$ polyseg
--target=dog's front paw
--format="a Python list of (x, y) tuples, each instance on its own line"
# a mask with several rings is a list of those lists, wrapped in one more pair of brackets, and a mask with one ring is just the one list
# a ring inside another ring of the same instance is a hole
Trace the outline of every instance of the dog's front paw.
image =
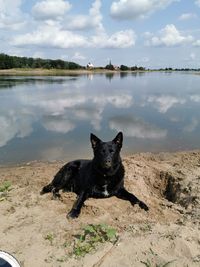
[(80, 213), (80, 211), (73, 209), (67, 214), (67, 218), (72, 218), (73, 219), (78, 217)]
[(145, 210), (146, 211), (150, 210), (149, 209), (148, 207), (144, 202), (140, 201), (138, 204), (140, 208)]

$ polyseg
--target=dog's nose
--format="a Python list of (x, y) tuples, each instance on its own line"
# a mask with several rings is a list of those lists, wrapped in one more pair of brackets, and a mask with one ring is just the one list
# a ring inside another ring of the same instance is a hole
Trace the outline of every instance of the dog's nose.
[(111, 163), (112, 163), (110, 159), (107, 159), (105, 162), (105, 166), (107, 167), (111, 167)]

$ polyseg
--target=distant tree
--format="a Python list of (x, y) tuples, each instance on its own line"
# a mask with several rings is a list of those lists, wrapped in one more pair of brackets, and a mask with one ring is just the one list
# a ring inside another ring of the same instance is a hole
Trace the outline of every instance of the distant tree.
[(137, 69), (139, 68), (135, 65), (136, 66), (132, 66), (131, 69), (133, 71), (139, 70)]
[(127, 66), (123, 65), (120, 66), (120, 67), (121, 72), (122, 71), (127, 71), (131, 69)]
[(145, 71), (145, 68), (143, 67), (138, 67), (138, 70), (143, 71)]
[(84, 68), (79, 65), (79, 64), (72, 62), (68, 62), (68, 69), (77, 69)]
[(111, 60), (110, 60), (108, 65), (105, 66), (105, 69), (110, 70), (115, 70), (115, 68), (113, 64), (111, 62)]
[(114, 66), (111, 64), (109, 64), (105, 66), (105, 69), (110, 70), (115, 70)]

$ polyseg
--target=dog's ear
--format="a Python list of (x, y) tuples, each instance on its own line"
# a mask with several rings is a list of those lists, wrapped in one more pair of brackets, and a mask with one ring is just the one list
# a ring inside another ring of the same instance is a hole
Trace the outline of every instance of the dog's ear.
[(91, 133), (90, 135), (90, 139), (92, 146), (93, 149), (96, 148), (96, 147), (101, 141), (98, 137)]
[(119, 132), (116, 137), (112, 140), (112, 142), (118, 144), (120, 148), (122, 147), (123, 139), (123, 133), (121, 132)]

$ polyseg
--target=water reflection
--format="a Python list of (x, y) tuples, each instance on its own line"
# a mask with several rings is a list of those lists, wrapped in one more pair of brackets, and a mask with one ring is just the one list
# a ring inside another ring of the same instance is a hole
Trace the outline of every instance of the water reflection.
[[(14, 103), (12, 105), (8, 102), (2, 104), (0, 108), (1, 113), (0, 118), (1, 131), (0, 134), (0, 145), (1, 147), (7, 144), (12, 139), (17, 137), (21, 138), (29, 136), (33, 130), (33, 124), (38, 122), (48, 131), (56, 132), (65, 134), (75, 129), (79, 121), (85, 121), (90, 123), (96, 131), (101, 129), (102, 114), (106, 106), (110, 105), (118, 109), (129, 108), (132, 104), (132, 96), (124, 93), (115, 93), (115, 96), (111, 93), (102, 93), (97, 96), (95, 91), (91, 92), (89, 96), (86, 92), (88, 88), (84, 88), (84, 83), (80, 82), (75, 84), (75, 86), (68, 83), (61, 87), (51, 90), (48, 89), (47, 85), (41, 84), (37, 87), (30, 86), (29, 90), (23, 87), (13, 92), (10, 96)], [(83, 92), (78, 90), (83, 87)]]
[(109, 72), (105, 74), (105, 76), (110, 82), (114, 77), (114, 75), (117, 75), (112, 72)]
[(27, 161), (35, 159), (51, 160), (84, 156), (88, 156), (90, 152), (89, 139), (89, 133), (93, 132), (107, 141), (118, 131), (124, 131), (125, 138), (124, 153), (130, 153), (135, 150), (140, 151), (157, 151), (199, 148), (200, 118), (200, 110), (199, 77), (191, 75), (156, 73), (126, 73), (126, 77), (121, 74), (106, 73), (106, 74), (59, 77), (0, 77), (0, 84), (0, 139), (0, 163)]
[[(51, 83), (61, 84), (66, 82), (66, 79), (65, 79), (58, 77), (36, 77), (38, 76), (32, 77), (23, 77), (25, 76), (19, 77), (7, 77), (2, 76), (0, 79), (0, 90), (1, 88), (3, 89), (10, 88), (26, 84), (39, 84), (41, 85), (42, 83), (47, 84), (53, 84)], [(77, 77), (69, 77), (68, 80), (72, 80), (73, 81), (77, 79)]]
[(120, 77), (121, 79), (125, 78), (130, 74), (127, 72), (120, 72)]
[(183, 127), (183, 131), (187, 132), (191, 132), (190, 133), (194, 131), (195, 131), (199, 124), (199, 119), (198, 119), (194, 117), (192, 118), (191, 119), (191, 120), (188, 125), (185, 125), (184, 129)]
[(195, 94), (190, 96), (191, 101), (198, 102), (196, 103), (200, 102), (200, 94), (198, 95), (199, 94)]
[(179, 104), (185, 104), (187, 100), (179, 96), (169, 95), (158, 95), (160, 96), (154, 95), (149, 95), (151, 96), (147, 97), (147, 102), (153, 104), (154, 107), (161, 113), (165, 113), (171, 108), (174, 106), (177, 106)]
[(167, 130), (158, 128), (158, 127), (147, 122), (140, 118), (132, 116), (117, 116), (110, 119), (109, 124), (110, 127), (113, 131), (113, 129), (117, 131), (123, 131), (124, 135), (130, 137), (135, 137), (145, 139), (156, 139), (165, 138), (167, 134)]

